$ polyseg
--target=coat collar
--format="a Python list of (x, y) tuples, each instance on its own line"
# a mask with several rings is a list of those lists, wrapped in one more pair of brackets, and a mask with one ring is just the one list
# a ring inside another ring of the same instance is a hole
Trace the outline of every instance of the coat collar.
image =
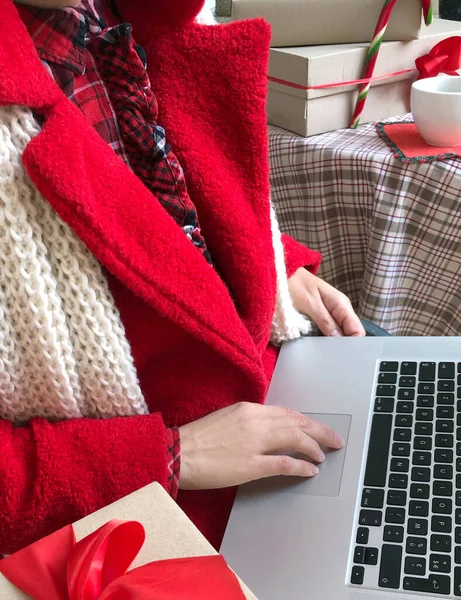
[[(264, 105), (269, 34), (266, 27), (205, 28), (193, 25), (181, 30), (157, 32), (149, 46), (151, 69), (159, 69), (155, 91), (164, 109), (165, 124), (186, 168), (192, 196), (201, 214), (202, 228), (225, 279), (237, 298), (234, 304), (225, 285), (149, 192), (87, 123), (79, 111), (64, 96), (54, 83), (43, 66), (11, 0), (0, 0), (4, 32), (0, 39), (0, 103), (25, 105), (45, 114), (43, 130), (26, 149), (24, 162), (35, 185), (106, 268), (160, 313), (212, 347), (248, 374), (261, 378), (261, 351), (267, 342), (275, 301), (275, 269), (270, 233), (267, 146)], [(241, 49), (234, 53), (241, 64), (229, 71), (229, 80), (218, 81), (226, 65), (216, 60), (216, 46), (239, 48), (238, 36)], [(202, 102), (208, 102), (213, 112), (211, 120)], [(190, 86), (192, 72), (197, 75), (194, 91)], [(222, 92), (227, 94), (228, 106), (223, 106)], [(254, 112), (245, 124), (245, 112)], [(191, 138), (191, 124), (198, 135)], [(181, 108), (175, 111), (179, 99)]]

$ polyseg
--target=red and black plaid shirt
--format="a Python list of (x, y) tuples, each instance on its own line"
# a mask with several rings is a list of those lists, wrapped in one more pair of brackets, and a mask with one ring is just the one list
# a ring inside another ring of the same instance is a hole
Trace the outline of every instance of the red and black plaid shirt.
[[(39, 9), (22, 5), (18, 6), (19, 13), (31, 36), (42, 62), (65, 94), (79, 107), (93, 127), (153, 193), (163, 206), (207, 260), (211, 262), (205, 241), (200, 231), (196, 209), (188, 194), (182, 168), (167, 143), (164, 129), (157, 122), (157, 102), (151, 89), (145, 63), (146, 57), (144, 50), (133, 41), (130, 24), (118, 24), (110, 9), (110, 0), (84, 0), (78, 8), (55, 9)], [(180, 442), (178, 428), (167, 428), (166, 437), (169, 491), (176, 498), (180, 465)]]

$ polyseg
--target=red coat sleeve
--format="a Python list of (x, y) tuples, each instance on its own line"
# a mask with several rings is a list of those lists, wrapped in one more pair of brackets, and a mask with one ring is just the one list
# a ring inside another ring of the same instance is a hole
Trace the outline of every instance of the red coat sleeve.
[(0, 457), (0, 555), (11, 553), (65, 525), (75, 521), (154, 481), (159, 481), (165, 488), (167, 475), (165, 436), (165, 429), (161, 417), (157, 414), (137, 417), (115, 418), (103, 420), (89, 419), (73, 420), (52, 424), (40, 418), (23, 427), (17, 427), (6, 421), (0, 421), (1, 450)]
[(320, 253), (310, 249), (286, 234), (282, 234), (282, 240), (284, 248), (287, 273), (288, 277), (290, 277), (300, 268), (304, 267), (315, 274), (318, 270), (322, 258)]

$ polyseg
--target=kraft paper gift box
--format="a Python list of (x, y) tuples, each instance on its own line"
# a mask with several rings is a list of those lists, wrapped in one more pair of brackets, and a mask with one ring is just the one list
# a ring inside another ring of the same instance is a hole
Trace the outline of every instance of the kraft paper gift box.
[[(267, 106), (269, 124), (275, 125), (306, 137), (326, 132), (349, 127), (357, 96), (357, 86), (302, 90), (270, 80), (272, 78), (305, 87), (312, 87), (362, 79), (369, 44), (345, 44), (341, 45), (289, 48), (275, 48), (270, 50), (269, 83)], [(375, 73), (376, 77), (392, 74), (396, 72), (415, 69), (415, 60), (429, 53), (436, 44), (449, 37), (461, 35), (461, 23), (436, 19), (432, 26), (421, 39), (408, 42), (384, 42), (381, 48)], [(372, 82), (361, 123), (385, 119), (410, 112), (411, 85), (417, 77), (417, 71), (406, 74)]]
[[(148, 563), (168, 559), (216, 555), (217, 553), (160, 485), (154, 483), (87, 517), (73, 525), (77, 542), (114, 519), (125, 521), (136, 521), (142, 524), (146, 533), (146, 539), (130, 570)], [(0, 573), (0, 600), (30, 600), (29, 596), (20, 591)], [(240, 584), (246, 600), (258, 600), (241, 581)], [(153, 591), (152, 598), (156, 597)]]
[[(370, 42), (385, 0), (232, 0), (232, 20), (238, 20), (261, 17), (268, 21), (272, 27), (272, 37), (271, 46), (276, 47)], [(384, 39), (390, 41), (405, 41), (417, 39), (423, 35), (427, 29), (423, 21), (421, 4), (421, 0), (399, 0), (394, 9)], [(217, 0), (217, 8), (218, 14), (225, 11), (226, 5), (231, 0)], [(438, 0), (434, 4), (434, 13), (438, 14)]]

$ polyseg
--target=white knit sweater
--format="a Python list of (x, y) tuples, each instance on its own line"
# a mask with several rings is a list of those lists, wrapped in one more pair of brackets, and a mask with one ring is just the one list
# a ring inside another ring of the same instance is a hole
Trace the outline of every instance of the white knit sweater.
[[(22, 423), (38, 415), (52, 420), (85, 417), (104, 418), (119, 415), (147, 414), (147, 407), (140, 389), (128, 342), (101, 265), (34, 187), (22, 166), (21, 157), (26, 146), (39, 132), (39, 127), (29, 109), (17, 107), (0, 107), (0, 418)], [(290, 299), (281, 238), (274, 210), (270, 208), (277, 275), (277, 305), (271, 329), (271, 341), (276, 344), (309, 333), (309, 324), (294, 308)]]

